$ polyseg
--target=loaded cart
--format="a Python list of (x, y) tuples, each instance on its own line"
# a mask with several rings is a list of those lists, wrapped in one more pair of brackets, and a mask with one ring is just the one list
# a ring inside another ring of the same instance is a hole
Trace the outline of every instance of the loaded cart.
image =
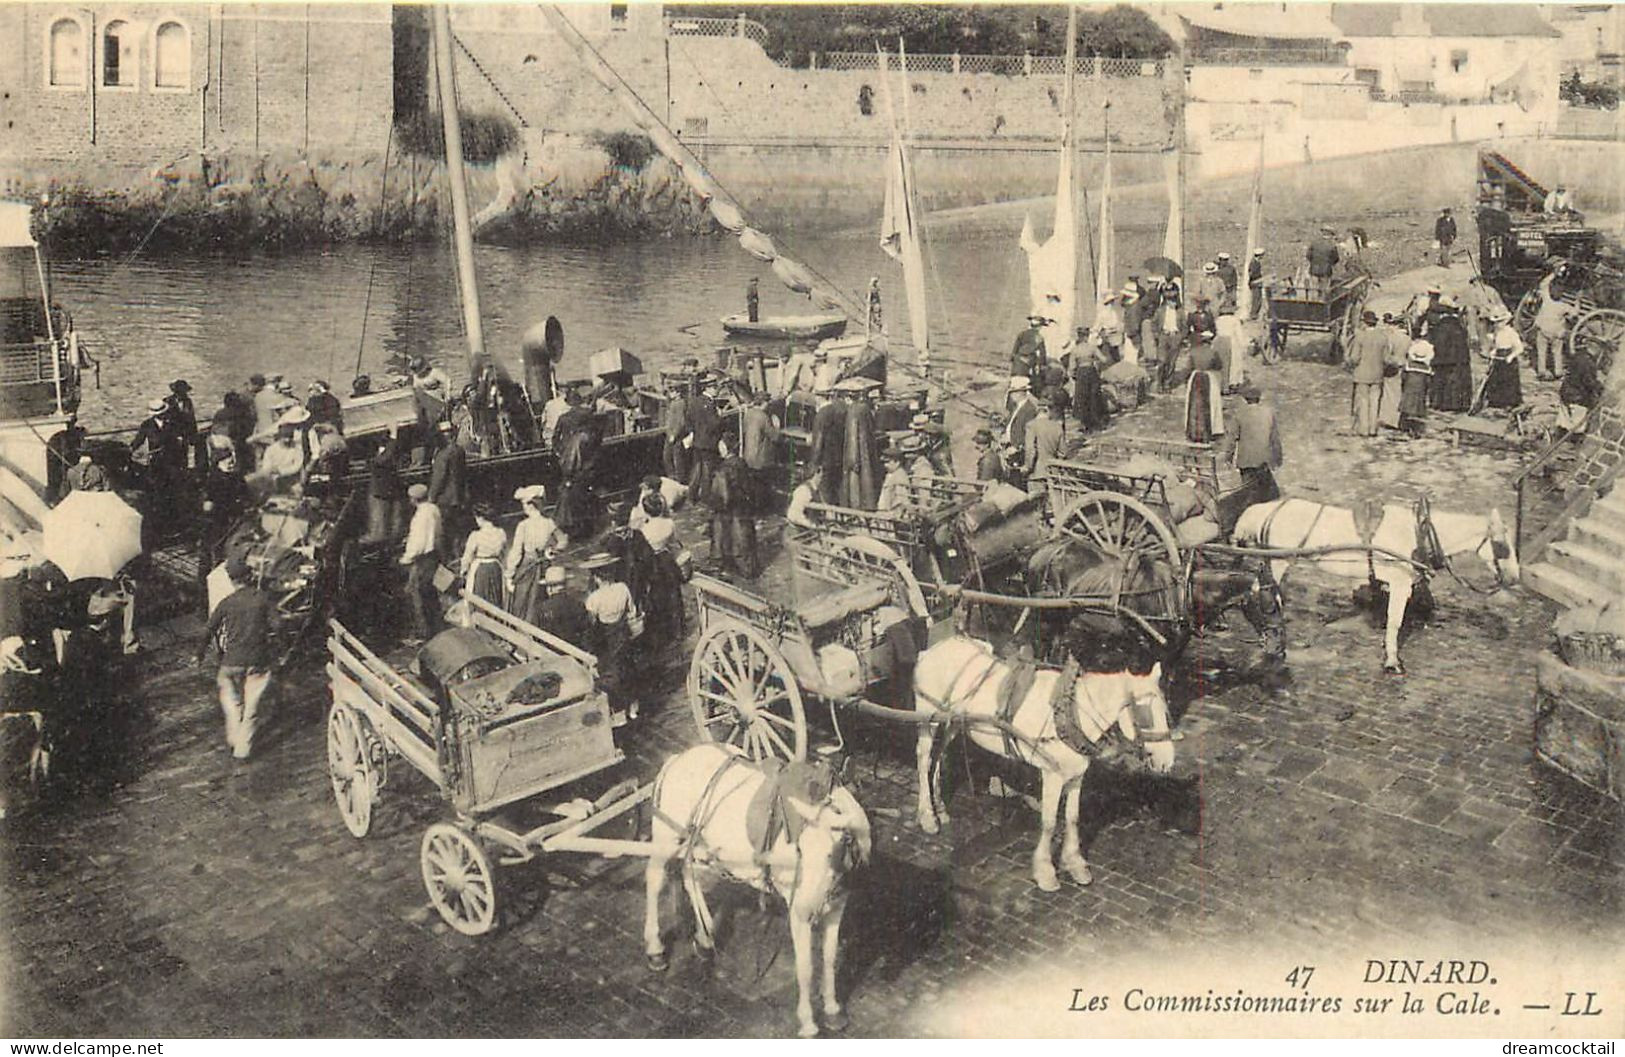
[(609, 857), (650, 854), (647, 842), (591, 837), (592, 831), (638, 808), (650, 795), (649, 787), (622, 781), (592, 800), (577, 799), (548, 807), (524, 802), (620, 764), (624, 757), (614, 743), (608, 700), (598, 685), (597, 658), (473, 596), (466, 596), (472, 626), (447, 630), (425, 644), (415, 659), (416, 674), (404, 673), (370, 650), (339, 621), (330, 621), (328, 672), (332, 691), (327, 740), (329, 775), (339, 813), (352, 835), (365, 838), (392, 760), (403, 760), (434, 783), (453, 817), (428, 827), (419, 850), (423, 881), (434, 907), (450, 927), (469, 936), (487, 932), (500, 921), (502, 905), (495, 865), (529, 862), (548, 852), (587, 852)]

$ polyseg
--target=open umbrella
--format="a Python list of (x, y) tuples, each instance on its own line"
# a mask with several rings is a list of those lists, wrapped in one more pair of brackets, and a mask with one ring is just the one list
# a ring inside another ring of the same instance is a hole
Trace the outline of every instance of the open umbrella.
[(1159, 276), (1165, 280), (1183, 277), (1183, 270), (1180, 264), (1165, 256), (1155, 256), (1144, 260), (1143, 265), (1148, 274)]
[(73, 491), (43, 517), (41, 555), (56, 565), (69, 580), (92, 578), (111, 579), (142, 551), (141, 536), (142, 516), (114, 492)]

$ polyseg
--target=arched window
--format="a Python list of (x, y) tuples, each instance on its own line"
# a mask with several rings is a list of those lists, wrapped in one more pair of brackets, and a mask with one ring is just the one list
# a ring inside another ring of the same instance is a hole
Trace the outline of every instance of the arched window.
[(138, 60), (137, 51), (137, 35), (128, 22), (120, 20), (108, 23), (102, 35), (102, 85), (109, 87), (120, 87), (136, 85)]
[(157, 28), (154, 39), (154, 51), (155, 87), (184, 89), (190, 86), (191, 60), (189, 31), (179, 22), (170, 21), (160, 24)]
[(49, 29), (48, 82), (51, 86), (67, 87), (83, 87), (85, 83), (84, 29), (75, 19), (63, 18), (53, 23)]

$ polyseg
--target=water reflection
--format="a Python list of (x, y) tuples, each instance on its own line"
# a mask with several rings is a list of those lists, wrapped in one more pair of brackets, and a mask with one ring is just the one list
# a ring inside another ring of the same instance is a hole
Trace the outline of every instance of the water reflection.
[[(84, 418), (93, 426), (130, 425), (141, 417), (146, 402), (179, 376), (191, 380), (200, 409), (211, 412), (225, 389), (242, 386), (249, 372), (281, 371), (302, 393), (304, 382), (323, 377), (343, 392), (356, 373), (380, 374), (391, 356), (422, 354), (460, 374), (463, 338), (452, 259), (446, 245), (348, 247), (290, 256), (138, 258), (132, 261), (58, 261), (58, 298), (71, 309), (94, 354), (104, 358), (103, 388), (86, 394)], [(806, 312), (809, 301), (781, 287), (767, 266), (741, 251), (732, 240), (658, 240), (607, 244), (476, 248), (487, 350), (513, 367), (523, 332), (550, 314), (560, 317), (568, 336), (564, 375), (585, 374), (588, 353), (617, 344), (637, 353), (651, 370), (709, 352), (725, 341), (717, 319), (742, 308), (746, 279), (760, 276), (764, 314)], [(1011, 230), (928, 241), (933, 336), (942, 362), (964, 375), (980, 364), (1002, 363), (1025, 308), (1025, 264)], [(847, 291), (860, 291), (872, 274), (881, 276), (889, 328), (906, 327), (899, 272), (866, 234), (798, 239), (793, 252)], [(1125, 257), (1151, 252), (1160, 232), (1125, 232)]]

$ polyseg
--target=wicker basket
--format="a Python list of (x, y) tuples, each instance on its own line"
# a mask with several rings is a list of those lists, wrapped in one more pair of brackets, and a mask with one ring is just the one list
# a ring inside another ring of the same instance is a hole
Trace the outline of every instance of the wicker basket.
[(1572, 632), (1558, 638), (1558, 651), (1566, 663), (1573, 667), (1610, 675), (1625, 676), (1625, 639), (1613, 634), (1604, 632)]

